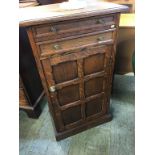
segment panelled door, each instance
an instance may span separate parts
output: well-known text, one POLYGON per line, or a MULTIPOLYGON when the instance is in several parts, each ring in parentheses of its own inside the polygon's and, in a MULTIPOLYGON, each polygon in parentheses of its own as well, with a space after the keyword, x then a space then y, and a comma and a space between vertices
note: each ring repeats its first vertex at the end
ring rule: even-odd
POLYGON ((113 51, 113 45, 101 45, 94 47, 89 47, 89 48, 62 53, 61 55, 54 55, 50 56, 46 59, 42 60, 42 63, 47 81, 51 98, 55 113, 59 128, 58 130, 61 131, 73 127, 90 120, 93 118, 102 116, 107 113, 109 99, 106 97, 109 96, 105 93, 109 93, 110 89, 108 86, 109 80, 112 76, 109 70, 111 64, 111 60, 113 51))

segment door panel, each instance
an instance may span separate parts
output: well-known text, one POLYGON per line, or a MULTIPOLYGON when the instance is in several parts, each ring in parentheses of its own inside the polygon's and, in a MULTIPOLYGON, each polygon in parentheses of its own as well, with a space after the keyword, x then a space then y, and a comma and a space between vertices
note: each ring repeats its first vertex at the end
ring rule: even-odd
POLYGON ((76 106, 69 108, 68 109, 63 111, 62 113, 64 125, 67 125, 81 120, 82 119, 81 114, 81 106, 79 105, 80 106, 76 106))
POLYGON ((66 104, 80 100, 79 89, 79 84, 75 84, 77 85, 71 85, 63 88, 59 90, 57 90, 57 94, 58 100, 61 106, 66 104))
POLYGON ((94 117, 99 117, 106 113, 107 107, 106 109, 106 104, 105 94, 109 88, 107 85, 109 70, 109 65, 111 61, 112 45, 102 45, 86 49, 82 52, 80 51, 74 52, 70 54, 66 54, 56 57, 49 57, 48 59, 42 60, 43 67, 45 68, 44 72, 46 77, 49 88, 52 86, 53 87, 51 95, 57 103, 52 103, 57 105, 57 111, 61 114, 57 115, 62 121, 64 126, 64 130, 68 128, 68 126, 73 126, 77 125, 81 121, 85 121, 94 117))
POLYGON ((64 62, 57 65, 53 66, 53 74, 55 82, 55 83, 59 83, 74 79, 78 77, 78 73, 76 61, 71 61, 67 62, 64 62))
POLYGON ((103 70, 104 68, 104 62, 105 54, 98 53, 98 54, 93 55, 88 57, 84 59, 84 75, 86 75, 98 72, 103 70))
POLYGON ((98 77, 100 78, 96 78, 86 81, 88 82, 85 82, 84 86, 85 96, 88 97, 102 92, 103 90, 103 77, 98 77))
POLYGON ((87 117, 100 113, 102 110, 102 104, 103 100, 102 102, 102 97, 98 98, 97 98, 90 101, 86 102, 86 108, 85 109, 86 113, 86 117, 87 117))

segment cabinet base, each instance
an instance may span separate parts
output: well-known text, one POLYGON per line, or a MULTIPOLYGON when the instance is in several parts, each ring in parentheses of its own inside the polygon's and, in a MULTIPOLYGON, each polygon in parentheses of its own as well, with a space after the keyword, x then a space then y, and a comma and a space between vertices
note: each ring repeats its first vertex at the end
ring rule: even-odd
POLYGON ((103 123, 108 122, 112 120, 112 115, 110 114, 106 114, 108 115, 104 115, 104 116, 94 120, 87 122, 86 123, 79 126, 73 129, 68 130, 63 132, 56 132, 55 135, 57 141, 61 140, 70 136, 72 136, 78 133, 86 130, 90 128, 94 127, 103 123))

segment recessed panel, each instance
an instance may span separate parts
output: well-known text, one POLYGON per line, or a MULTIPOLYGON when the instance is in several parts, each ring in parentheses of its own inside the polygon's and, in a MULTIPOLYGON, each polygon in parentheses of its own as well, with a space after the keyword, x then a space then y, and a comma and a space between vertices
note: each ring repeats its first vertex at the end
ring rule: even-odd
POLYGON ((104 54, 97 54, 90 56, 85 59, 84 62, 84 74, 86 75, 98 72, 103 71, 104 67, 104 54))
POLYGON ((76 85, 71 85, 58 90, 57 92, 58 100, 60 105, 65 105, 65 104, 77 101, 80 99, 79 94, 79 86, 78 84, 76 85))
POLYGON ((62 112, 62 114, 64 125, 68 125, 68 124, 76 122, 80 120, 81 120, 81 106, 75 106, 70 108, 69 108, 62 112))
POLYGON ((98 77, 100 78, 96 78, 86 81, 85 84, 84 88, 85 90, 85 96, 87 97, 93 95, 98 94, 102 92, 103 92, 103 86, 104 88, 103 83, 103 77, 98 77))
POLYGON ((103 103, 102 97, 98 98, 97 98, 88 102, 86 102, 86 117, 88 117, 92 115, 94 115, 101 112, 102 110, 102 101, 103 103))
POLYGON ((53 66, 53 74, 55 82, 58 83, 64 82, 69 80, 73 80, 73 79, 77 78, 78 74, 77 65, 76 61, 71 61, 67 62, 64 62, 59 64, 55 66, 53 66))

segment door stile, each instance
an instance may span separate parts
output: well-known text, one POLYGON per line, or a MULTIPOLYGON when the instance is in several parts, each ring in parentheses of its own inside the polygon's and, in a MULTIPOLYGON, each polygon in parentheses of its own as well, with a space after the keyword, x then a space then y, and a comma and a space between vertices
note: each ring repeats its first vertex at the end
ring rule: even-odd
POLYGON ((85 115, 85 101, 84 86, 84 79, 83 64, 83 59, 79 59, 78 61, 77 59, 78 71, 79 82, 80 80, 79 85, 80 100, 82 101, 81 104, 81 108, 82 120, 85 120, 86 116, 85 115))
POLYGON ((56 118, 59 126, 60 127, 60 131, 62 131, 66 128, 64 128, 64 123, 63 123, 61 114, 60 107, 57 97, 57 93, 55 89, 55 82, 53 76, 52 67, 50 63, 50 58, 48 58, 43 60, 42 59, 42 63, 45 69, 46 69, 45 74, 45 75, 47 79, 48 87, 49 85, 50 97, 51 97, 53 106, 54 106, 56 118), (53 91, 50 89, 53 88, 53 91))

